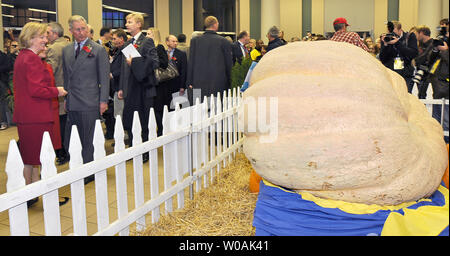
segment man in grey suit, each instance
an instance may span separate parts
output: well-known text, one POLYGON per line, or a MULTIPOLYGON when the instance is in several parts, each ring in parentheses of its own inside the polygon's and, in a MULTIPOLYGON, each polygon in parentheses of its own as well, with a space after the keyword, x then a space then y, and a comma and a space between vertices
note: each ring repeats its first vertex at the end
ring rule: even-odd
MULTIPOLYGON (((48 24, 47 32, 50 45, 48 47, 46 62, 52 66, 54 76, 55 80, 55 85, 58 87, 63 87, 64 85, 63 71, 62 60, 62 54, 63 48, 67 46, 69 43, 64 37, 64 30, 60 23, 52 22, 48 24)), ((58 97, 59 105, 59 115, 61 134, 61 141, 64 142, 65 125, 67 121, 67 114, 64 108, 64 97, 58 97)), ((61 165, 67 162, 69 158, 68 157, 64 147, 56 151, 57 160, 57 164, 61 165)))
MULTIPOLYGON (((67 46, 63 49, 63 65, 64 87, 68 94, 66 97, 65 105, 68 112, 65 147, 68 149, 72 125, 76 125, 79 133, 82 146, 82 152, 83 162, 86 163, 93 161, 93 139, 95 124, 96 120, 107 110, 109 93, 109 80, 110 66, 108 56, 104 48, 88 38, 88 29, 86 21, 82 16, 74 15, 69 20, 69 29, 74 38, 74 43, 67 46)), ((85 179, 85 185, 94 179, 94 174, 85 179)))

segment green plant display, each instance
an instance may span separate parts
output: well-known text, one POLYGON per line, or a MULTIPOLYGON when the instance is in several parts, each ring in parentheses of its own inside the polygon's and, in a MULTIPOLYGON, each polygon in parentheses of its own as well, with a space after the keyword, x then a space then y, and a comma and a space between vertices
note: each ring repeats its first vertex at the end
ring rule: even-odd
POLYGON ((234 89, 234 88, 242 86, 244 82, 247 75, 249 69, 252 63, 252 61, 250 57, 248 57, 243 59, 241 65, 237 62, 236 62, 231 71, 231 88, 234 89))

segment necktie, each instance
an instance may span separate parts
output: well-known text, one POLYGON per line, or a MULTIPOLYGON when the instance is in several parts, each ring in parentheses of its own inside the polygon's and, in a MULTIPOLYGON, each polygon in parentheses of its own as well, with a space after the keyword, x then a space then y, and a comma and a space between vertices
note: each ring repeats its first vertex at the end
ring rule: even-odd
POLYGON ((82 44, 78 43, 78 47, 76 48, 75 57, 76 58, 77 58, 80 52, 81 45, 82 44))

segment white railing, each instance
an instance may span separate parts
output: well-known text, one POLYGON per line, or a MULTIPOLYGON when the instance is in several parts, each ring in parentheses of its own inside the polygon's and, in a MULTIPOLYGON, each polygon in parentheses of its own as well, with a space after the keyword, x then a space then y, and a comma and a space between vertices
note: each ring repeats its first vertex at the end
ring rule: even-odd
MULTIPOLYGON (((445 105, 449 105, 449 100, 443 99, 433 99, 433 91, 431 83, 430 83, 427 89, 426 98, 427 99, 420 99, 421 102, 424 103, 427 109, 431 116, 433 113, 433 105, 440 105, 441 111, 441 120, 439 121, 442 126, 443 126, 444 118, 444 112, 447 116, 450 113, 445 112, 444 109, 445 105)), ((418 89, 416 84, 415 84, 411 93, 411 94, 417 96, 418 98, 418 89)), ((449 136, 449 132, 448 130, 444 130, 444 136, 449 136)))
POLYGON ((163 126, 163 136, 156 138, 156 121, 152 108, 150 112, 149 131, 149 141, 142 144, 141 129, 138 113, 134 113, 133 132, 133 147, 125 149, 124 138, 125 137, 120 116, 116 117, 114 154, 106 156, 105 141, 100 121, 97 119, 93 141, 94 147, 94 161, 83 165, 81 144, 76 126, 72 127, 69 150, 70 156, 69 170, 57 174, 55 163, 55 155, 49 133, 44 133, 41 154, 41 172, 42 180, 25 186, 23 174, 23 163, 16 142, 11 140, 6 164, 7 182, 7 193, 0 195, 0 212, 9 211, 10 234, 14 236, 20 235, 29 236, 27 200, 42 196, 45 235, 62 236, 58 189, 70 184, 73 225, 73 235, 88 236, 87 226, 84 178, 95 174, 96 213, 97 217, 97 232, 93 235, 129 235, 131 224, 136 223, 136 231, 143 231, 146 225, 145 215, 151 213, 153 223, 157 223, 161 215, 160 206, 164 204, 166 214, 173 211, 173 198, 177 196, 177 208, 184 208, 184 190, 190 187, 190 196, 193 196, 194 190, 200 191, 202 186, 207 187, 217 172, 228 163, 240 148, 244 139, 242 133, 238 131, 238 114, 242 103, 241 94, 238 88, 224 93, 222 100, 218 92, 216 99, 212 94, 209 107, 207 98, 200 104, 198 98, 194 106, 181 109, 177 106, 175 111, 169 113, 166 105, 164 109, 163 126), (115 167, 115 176, 118 219, 110 224, 108 200, 107 168, 115 167), (129 212, 126 176, 126 162, 133 158, 134 195, 135 209, 129 212), (144 169, 142 154, 149 152, 150 200, 144 201, 144 169), (164 191, 160 193, 158 177, 158 147, 163 147, 164 175, 164 191), (218 138, 216 143, 216 133, 218 138))

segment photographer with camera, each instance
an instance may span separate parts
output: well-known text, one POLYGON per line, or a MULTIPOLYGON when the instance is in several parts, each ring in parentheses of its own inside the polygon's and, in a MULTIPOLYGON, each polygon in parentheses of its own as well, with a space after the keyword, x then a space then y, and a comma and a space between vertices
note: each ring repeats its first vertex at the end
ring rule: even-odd
POLYGON ((381 47, 379 56, 380 60, 385 66, 401 75, 405 80, 408 87, 408 91, 411 92, 412 88, 412 80, 414 73, 414 68, 410 62, 418 55, 417 39, 414 33, 403 32, 401 23, 397 21, 391 21, 386 24, 389 33, 380 35, 381 43, 381 47))
MULTIPOLYGON (((418 27, 419 39, 423 46, 425 51, 416 58, 417 73, 413 80, 417 83, 422 82, 423 85, 419 86, 419 94, 425 94, 429 83, 432 83, 433 93, 433 99, 443 99, 441 98, 449 99, 449 61, 448 38, 448 19, 446 27, 441 25, 440 33, 436 40, 430 37, 430 29, 425 26, 418 27)), ((445 105, 444 110, 444 114, 443 127, 446 132, 449 128, 449 105, 445 105)), ((442 105, 433 105, 433 117, 440 122, 442 113, 442 105)), ((448 144, 448 136, 445 139, 448 144)))

